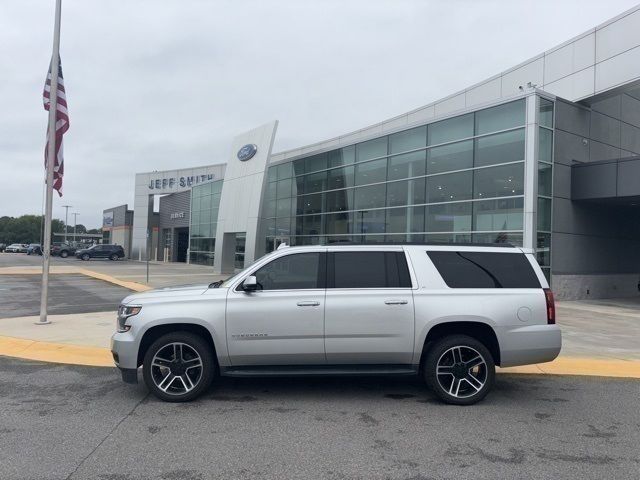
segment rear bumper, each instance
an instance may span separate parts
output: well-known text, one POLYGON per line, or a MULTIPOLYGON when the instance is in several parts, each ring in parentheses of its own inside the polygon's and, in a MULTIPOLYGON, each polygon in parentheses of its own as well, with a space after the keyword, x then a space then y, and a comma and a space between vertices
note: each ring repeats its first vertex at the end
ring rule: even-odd
POLYGON ((505 328, 501 330, 499 338, 501 357, 501 367, 506 367, 548 362, 554 360, 559 354, 561 350, 561 331, 558 325, 533 325, 513 328, 505 328))

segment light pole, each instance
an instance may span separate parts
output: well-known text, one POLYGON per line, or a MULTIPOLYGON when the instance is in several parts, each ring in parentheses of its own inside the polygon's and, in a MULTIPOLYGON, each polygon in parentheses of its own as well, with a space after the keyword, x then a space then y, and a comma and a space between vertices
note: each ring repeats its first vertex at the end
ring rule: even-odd
POLYGON ((68 209, 73 207, 70 205, 64 205, 61 207, 65 208, 65 229, 64 242, 67 243, 68 227, 68 209))
POLYGON ((77 217, 79 214, 80 213, 74 212, 72 214, 74 217, 74 228, 73 232, 74 238, 74 244, 76 241, 76 233, 77 217))

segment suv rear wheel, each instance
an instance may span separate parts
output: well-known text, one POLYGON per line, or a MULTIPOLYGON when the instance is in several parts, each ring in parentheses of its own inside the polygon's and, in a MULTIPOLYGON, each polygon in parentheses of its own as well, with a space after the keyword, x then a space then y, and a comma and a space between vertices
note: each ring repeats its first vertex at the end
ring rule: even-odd
POLYGON ((113 261, 117 261, 119 257, 118 256, 118 255, 114 253, 115 254, 113 254, 108 258, 113 261))
POLYGON ((60 257, 65 258, 67 258, 69 254, 70 253, 66 250, 62 250, 60 253, 60 257))
POLYGON ((484 344, 474 338, 464 335, 451 335, 437 341, 429 348, 423 366, 424 377, 428 386, 440 399, 449 404, 464 405, 471 405, 483 399, 492 388, 495 378, 495 365, 491 354, 484 344))
POLYGON ((143 365, 143 378, 150 391, 159 399, 170 402, 183 402, 193 400, 208 389, 216 373, 216 364, 210 347, 201 337, 187 332, 173 332, 162 336, 151 345, 144 356, 143 365))

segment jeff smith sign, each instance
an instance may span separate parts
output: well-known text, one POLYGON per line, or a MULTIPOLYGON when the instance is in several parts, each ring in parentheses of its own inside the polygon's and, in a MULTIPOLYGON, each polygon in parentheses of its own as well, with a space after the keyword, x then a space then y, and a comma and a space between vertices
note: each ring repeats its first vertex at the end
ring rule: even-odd
POLYGON ((216 175, 210 174, 206 174, 202 175, 173 177, 150 180, 148 188, 152 190, 156 190, 173 189, 177 186, 181 188, 190 187, 204 182, 213 180, 216 175))

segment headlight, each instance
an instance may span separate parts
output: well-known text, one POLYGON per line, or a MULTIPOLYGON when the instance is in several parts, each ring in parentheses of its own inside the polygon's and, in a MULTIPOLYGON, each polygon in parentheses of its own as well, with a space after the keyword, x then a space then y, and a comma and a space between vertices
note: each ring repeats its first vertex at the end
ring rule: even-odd
POLYGON ((130 330, 131 326, 125 324, 127 319, 132 316, 136 315, 140 312, 142 307, 137 305, 120 305, 118 309, 117 326, 117 331, 120 333, 126 332, 130 330))

